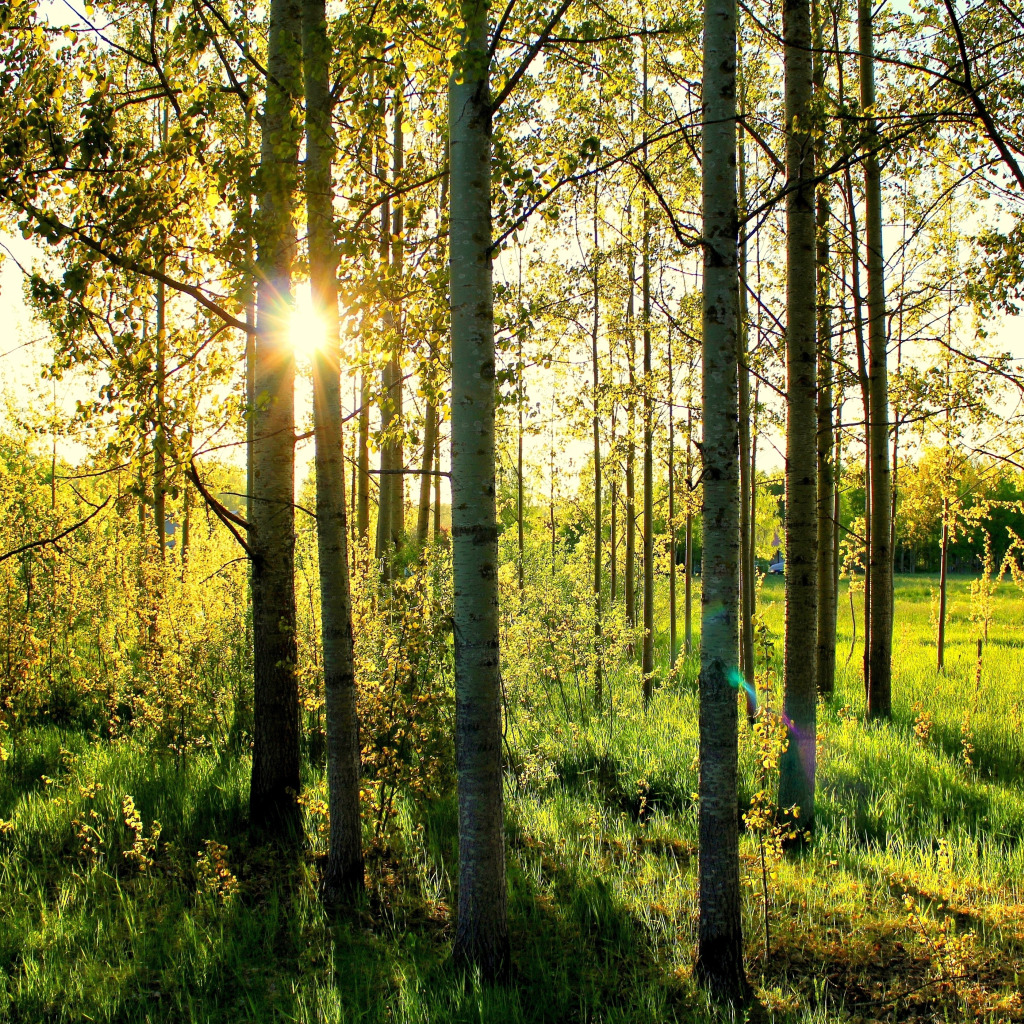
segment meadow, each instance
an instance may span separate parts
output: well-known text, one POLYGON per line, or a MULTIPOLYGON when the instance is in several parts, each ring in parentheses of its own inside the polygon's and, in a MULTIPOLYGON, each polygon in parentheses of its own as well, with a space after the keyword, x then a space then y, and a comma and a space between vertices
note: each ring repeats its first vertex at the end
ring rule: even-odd
MULTIPOLYGON (((326 827, 322 771, 307 763, 304 802, 308 841, 302 850, 250 846, 244 822, 249 768, 244 752, 214 744, 180 759, 155 750, 142 730, 113 740, 37 726, 20 734, 0 768, 0 1020, 12 1022, 119 1021, 613 1022, 710 1020, 717 1016, 691 978, 696 922, 696 663, 684 657, 643 714, 635 665, 608 671, 611 713, 568 721, 549 711, 553 702, 509 708, 506 810, 514 977, 510 987, 491 989, 455 973, 449 963, 457 828, 454 798, 401 803, 396 843, 368 863, 368 894, 358 909, 331 919, 316 898, 326 827)), ((993 595, 979 669, 977 641, 987 616, 965 578, 952 581, 945 675, 935 671, 935 577, 905 576, 897 580, 893 722, 868 725, 845 583, 840 594, 837 695, 820 713, 817 830, 812 843, 782 852, 772 812, 772 732, 741 721, 741 810, 747 814, 742 846, 748 973, 759 997, 750 1019, 809 1021, 1024 1021, 1024 597, 1006 582, 993 595)), ((761 592, 761 699, 772 705, 780 689, 783 581, 768 577, 761 592)), ((660 658, 668 660, 664 608, 658 622, 660 658)))

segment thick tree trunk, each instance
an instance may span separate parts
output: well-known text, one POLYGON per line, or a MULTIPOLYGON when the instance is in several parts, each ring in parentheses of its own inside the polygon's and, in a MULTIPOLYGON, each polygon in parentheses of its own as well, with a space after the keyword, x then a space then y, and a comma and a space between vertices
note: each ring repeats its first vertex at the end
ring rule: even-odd
POLYGON ((891 539, 891 479, 888 438, 889 426, 887 364, 887 336, 885 312, 882 206, 877 123, 874 113, 875 96, 872 16, 871 0, 858 0, 858 11, 862 109, 868 112, 865 130, 867 150, 864 163, 866 220, 869 408, 867 416, 871 450, 871 545, 870 549, 871 587, 867 713, 869 718, 891 718, 891 670, 893 579, 891 539))
POLYGON ((360 802, 360 747, 355 682, 354 651, 347 546, 347 529, 342 429, 340 352, 337 273, 338 263, 333 234, 334 225, 332 168, 335 151, 331 120, 332 104, 329 75, 330 57, 325 0, 302 0, 302 37, 306 104, 306 148, 305 179, 308 251, 313 307, 324 324, 324 341, 313 357, 313 383, 317 526, 325 699, 329 825, 328 855, 322 883, 325 901, 333 904, 363 886, 360 802))
POLYGON ((484 980, 504 976, 509 966, 502 774, 502 741, 498 603, 498 555, 495 492, 495 359, 493 329, 491 242, 491 134, 487 61, 487 6, 485 0, 463 0, 461 11, 464 28, 458 70, 449 83, 449 123, 451 183, 450 254, 452 337, 452 490, 456 691, 456 745, 459 815, 459 877, 455 959, 479 970, 484 980))
POLYGON ((717 997, 739 1003, 749 995, 743 965, 737 812, 738 696, 734 683, 738 668, 739 520, 737 390, 737 245, 738 217, 735 168, 736 144, 736 0, 708 0, 704 9, 702 180, 704 273, 702 329, 704 434, 702 447, 704 550, 702 564, 702 619, 699 730, 699 913, 696 975, 717 997))
POLYGON ((785 0, 783 14, 785 49, 785 98, 787 137, 787 345, 787 428, 785 545, 786 613, 784 679, 784 709, 788 726, 788 746, 780 761, 780 808, 797 807, 801 827, 811 828, 814 820, 817 691, 815 658, 817 621, 816 313, 814 152, 810 118, 812 87, 810 0, 785 0))
POLYGON ((250 820, 254 830, 270 829, 279 833, 299 824, 296 796, 300 790, 300 767, 294 568, 294 357, 288 328, 292 309, 291 272, 296 241, 293 207, 298 175, 299 121, 295 113, 301 91, 299 6, 297 0, 271 0, 269 14, 268 71, 258 178, 257 329, 255 364, 253 524, 254 720, 250 820))

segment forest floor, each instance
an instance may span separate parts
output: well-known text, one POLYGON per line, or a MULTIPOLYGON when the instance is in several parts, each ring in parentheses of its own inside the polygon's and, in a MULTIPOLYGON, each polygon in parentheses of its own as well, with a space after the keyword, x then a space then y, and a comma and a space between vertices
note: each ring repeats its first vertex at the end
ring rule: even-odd
MULTIPOLYGON (((449 966, 456 842, 454 801, 402 812, 403 842, 368 866, 371 891, 359 909, 332 922, 315 898, 324 827, 322 774, 307 766, 309 848, 293 854, 248 845, 245 828, 248 762, 226 751, 197 750, 180 761, 153 751, 138 734, 110 742, 49 728, 24 732, 0 769, 0 1021, 92 1021, 643 1022, 716 1019, 691 977, 696 921, 696 669, 691 660, 660 688, 648 716, 638 706, 635 669, 609 674, 615 713, 573 725, 533 711, 514 720, 509 733, 514 771, 506 788, 513 985, 491 990, 456 976, 449 966)), ((945 675, 935 671, 934 577, 898 580, 894 645, 894 718, 890 725, 865 725, 857 643, 850 659, 850 614, 845 585, 840 601, 839 678, 835 700, 820 713, 817 829, 813 844, 775 859, 771 837, 746 829, 741 846, 749 975, 760 1002, 750 1018, 784 1021, 1024 1021, 1024 598, 1006 583, 996 593, 980 677, 968 580, 953 582, 945 675)), ((759 788, 755 738, 741 723, 741 785, 744 807, 759 788)), ((781 637, 783 583, 768 578, 761 597, 765 623, 781 637)))

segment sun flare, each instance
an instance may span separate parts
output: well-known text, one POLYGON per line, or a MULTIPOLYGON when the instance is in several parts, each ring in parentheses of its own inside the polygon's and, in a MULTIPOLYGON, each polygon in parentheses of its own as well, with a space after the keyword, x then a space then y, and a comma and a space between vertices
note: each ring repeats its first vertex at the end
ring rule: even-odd
POLYGON ((324 343, 326 332, 325 324, 314 308, 309 284, 298 287, 295 296, 295 306, 290 317, 289 335, 297 357, 310 359, 324 343))

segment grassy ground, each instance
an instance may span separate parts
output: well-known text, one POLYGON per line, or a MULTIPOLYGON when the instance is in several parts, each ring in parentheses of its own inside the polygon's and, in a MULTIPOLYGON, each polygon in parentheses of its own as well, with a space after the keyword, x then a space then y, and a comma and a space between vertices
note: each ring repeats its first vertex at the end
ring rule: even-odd
MULTIPOLYGON (((312 846, 298 855, 248 847, 244 827, 248 762, 227 752, 197 751, 182 764, 154 755, 138 737, 99 743, 81 735, 39 730, 19 739, 0 779, 0 1021, 699 1021, 714 1016, 690 977, 696 921, 696 703, 691 662, 660 690, 648 717, 639 712, 633 669, 613 674, 614 713, 599 722, 571 725, 520 716, 511 732, 517 773, 507 787, 510 905, 516 984, 491 991, 455 976, 447 966, 455 873, 455 808, 449 799, 419 813, 403 808, 402 842, 370 864, 372 891, 358 911, 336 921, 326 919, 315 897, 323 830, 322 779, 310 769, 307 820, 312 846)), ((968 582, 953 583, 946 675, 934 670, 933 579, 907 576, 897 583, 893 724, 865 726, 857 644, 849 663, 850 621, 845 588, 841 598, 839 683, 834 703, 822 711, 817 837, 810 848, 767 862, 767 897, 757 834, 745 833, 742 846, 749 969, 763 1008, 755 1015, 780 1020, 1024 1020, 1020 991, 1024 978, 1024 599, 1005 584, 998 593, 979 683, 968 582)), ((765 623, 781 637, 783 582, 769 578, 761 595, 765 623)), ((743 801, 759 789, 753 736, 744 724, 741 739, 743 801)))

